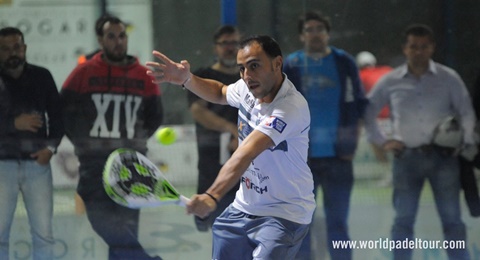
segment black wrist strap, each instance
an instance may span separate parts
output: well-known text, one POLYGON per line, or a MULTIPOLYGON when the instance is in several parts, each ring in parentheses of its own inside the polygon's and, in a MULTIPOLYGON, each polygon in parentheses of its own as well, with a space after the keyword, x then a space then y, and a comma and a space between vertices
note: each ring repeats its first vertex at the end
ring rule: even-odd
POLYGON ((212 195, 209 193, 205 192, 204 194, 208 195, 211 199, 215 201, 216 204, 218 204, 218 200, 212 195))

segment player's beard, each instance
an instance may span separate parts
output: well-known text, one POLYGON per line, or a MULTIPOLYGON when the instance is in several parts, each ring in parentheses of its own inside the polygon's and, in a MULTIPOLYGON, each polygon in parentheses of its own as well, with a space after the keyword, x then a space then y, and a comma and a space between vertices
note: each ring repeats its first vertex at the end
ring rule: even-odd
POLYGON ((19 67, 24 65, 26 61, 25 58, 21 58, 17 56, 13 56, 9 58, 2 64, 1 63, 2 68, 11 70, 19 68, 19 67))

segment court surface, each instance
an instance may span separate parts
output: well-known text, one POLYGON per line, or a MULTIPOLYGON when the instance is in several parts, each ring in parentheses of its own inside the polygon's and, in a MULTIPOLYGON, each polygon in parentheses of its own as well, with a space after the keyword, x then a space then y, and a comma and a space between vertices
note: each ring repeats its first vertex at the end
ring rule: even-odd
MULTIPOLYGON (((54 203, 54 235, 56 239, 55 253, 57 259, 78 260, 107 259, 107 247, 91 228, 85 214, 77 214, 75 207, 75 192, 73 188, 76 184, 78 175, 76 161, 71 144, 64 138, 57 154, 52 160, 55 190, 54 203)), ((358 242, 362 241, 374 246, 375 241, 385 240, 389 238, 393 215, 391 199, 392 187, 378 184, 388 175, 389 167, 376 163, 366 139, 362 136, 354 160, 355 182, 351 202, 349 222, 351 239, 358 242)), ((140 240, 151 255, 159 255, 166 260, 194 260, 211 259, 211 234, 199 232, 195 228, 192 216, 187 216, 183 208, 171 205, 142 210, 140 225, 140 240)), ((188 197, 194 193, 197 176, 196 169, 197 162, 194 130, 193 126, 171 126, 176 128, 178 139, 175 144, 168 146, 161 146, 152 138, 149 142, 150 158, 166 175, 178 190, 188 197)), ((426 240, 442 240, 441 225, 429 187, 426 183, 423 191, 415 229, 415 238, 426 240)), ((28 222, 20 197, 12 229, 10 244, 10 259, 31 259, 31 246, 28 222)), ((462 217, 467 227, 468 245, 472 260, 480 260, 480 218, 471 218, 464 203, 462 193, 462 217)), ((318 198, 318 206, 315 217, 315 222, 318 228, 314 238, 315 260, 329 259, 326 249, 324 216, 320 191, 318 198)), ((386 248, 354 249, 354 259, 382 260, 391 258, 391 252, 386 248)), ((437 260, 448 259, 443 249, 419 249, 414 251, 414 260, 437 260)))
MULTIPOLYGON (((187 216, 182 207, 172 205, 143 210, 141 215, 140 238, 145 248, 153 255, 157 254, 168 260, 210 259, 211 243, 211 233, 203 233, 196 231, 192 216, 187 216)), ((57 241, 55 251, 57 259, 79 260, 84 259, 106 259, 107 253, 106 244, 92 231, 85 214, 75 214, 74 189, 56 189, 55 198, 54 234, 57 241)), ((393 211, 390 203, 391 187, 379 187, 378 182, 362 180, 357 180, 352 197, 351 213, 349 221, 352 240, 360 240, 373 241, 388 238, 393 215, 393 211)), ((425 240, 442 240, 442 235, 440 223, 429 188, 426 186, 422 195, 422 200, 417 220, 415 237, 425 240)), ((11 259, 29 259, 30 253, 30 238, 26 215, 20 198, 11 235, 11 259)), ((468 244, 472 259, 480 259, 480 218, 471 218, 466 207, 463 203, 463 218, 467 226, 468 234, 468 244)), ((316 259, 328 259, 328 255, 325 249, 323 214, 320 203, 315 220, 321 231, 316 234, 316 259)), ((354 254, 354 259, 390 259, 390 253, 388 249, 355 249, 354 254)), ((415 250, 415 259, 447 259, 444 251, 436 249, 415 250)), ((190 187, 178 187, 179 191, 191 196, 194 190, 190 187)))

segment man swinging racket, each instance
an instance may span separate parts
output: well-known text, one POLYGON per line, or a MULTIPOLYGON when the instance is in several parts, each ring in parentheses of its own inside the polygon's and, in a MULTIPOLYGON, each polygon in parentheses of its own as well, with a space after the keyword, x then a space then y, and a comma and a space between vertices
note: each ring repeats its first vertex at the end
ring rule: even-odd
POLYGON ((312 175, 307 165, 308 133, 310 122, 310 115, 306 100, 282 72, 282 54, 278 44, 272 37, 255 35, 242 40, 237 56, 237 65, 240 70, 241 79, 227 86, 217 81, 205 79, 195 76, 190 71, 190 64, 186 61, 176 63, 160 52, 152 52, 161 62, 147 62, 147 66, 151 68, 147 73, 155 77, 155 83, 167 82, 183 86, 209 102, 233 106, 239 108, 238 123, 239 147, 221 169, 214 183, 205 193, 192 196, 191 202, 187 203, 187 213, 205 217, 215 210, 217 204, 227 192, 237 184, 239 179, 241 184, 234 201, 216 220, 213 225, 213 248, 212 259, 294 259, 303 239, 307 233, 315 206, 312 175))

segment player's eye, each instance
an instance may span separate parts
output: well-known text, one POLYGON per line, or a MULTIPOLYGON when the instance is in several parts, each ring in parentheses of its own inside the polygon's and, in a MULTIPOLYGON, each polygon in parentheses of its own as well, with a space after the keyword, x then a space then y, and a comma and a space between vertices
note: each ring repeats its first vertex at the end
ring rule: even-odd
POLYGON ((260 65, 257 63, 253 63, 249 66, 252 71, 259 67, 260 65))

